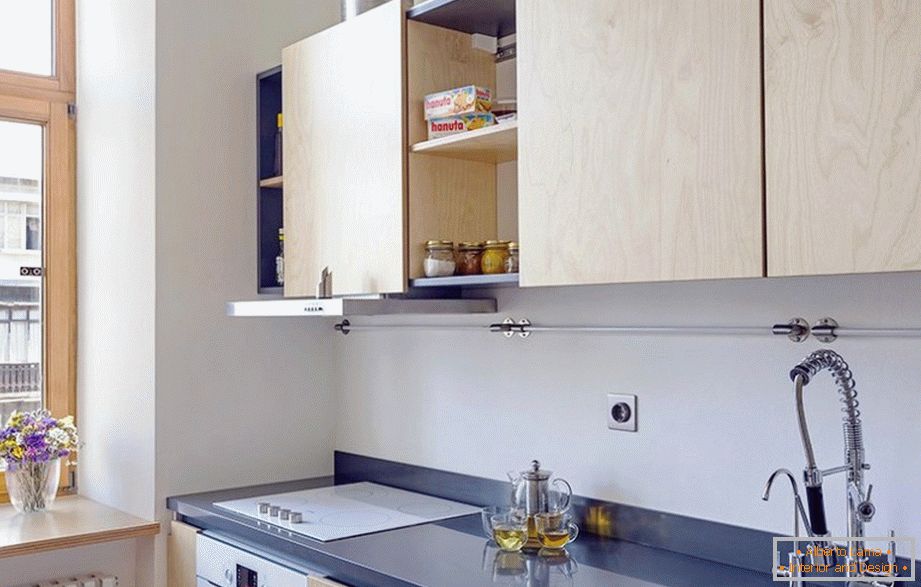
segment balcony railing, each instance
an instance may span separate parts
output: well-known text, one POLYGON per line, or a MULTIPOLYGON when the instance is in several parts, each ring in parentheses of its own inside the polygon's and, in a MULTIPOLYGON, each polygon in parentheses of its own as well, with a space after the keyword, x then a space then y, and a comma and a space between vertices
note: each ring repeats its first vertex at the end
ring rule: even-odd
POLYGON ((41 383, 42 372, 40 363, 0 363, 0 401, 13 399, 9 396, 22 396, 28 394, 33 394, 41 391, 41 383))

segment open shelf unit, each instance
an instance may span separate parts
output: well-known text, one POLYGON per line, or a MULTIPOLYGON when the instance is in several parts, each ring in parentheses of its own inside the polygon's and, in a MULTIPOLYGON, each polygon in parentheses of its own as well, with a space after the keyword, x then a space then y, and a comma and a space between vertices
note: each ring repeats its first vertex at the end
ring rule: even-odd
POLYGON ((281 66, 257 74, 257 174, 258 181, 257 196, 257 291, 261 294, 279 294, 283 292, 276 280, 276 261, 279 251, 278 230, 283 227, 283 177, 274 175, 275 138, 277 127, 277 114, 282 111, 282 79, 281 66))
POLYGON ((424 278, 419 278, 411 280, 410 285, 415 288, 436 287, 463 287, 467 288, 488 287, 504 287, 517 286, 519 282, 519 273, 511 273, 509 274, 471 275, 424 278))
POLYGON ((414 144, 411 148, 411 152, 461 159, 494 163, 513 161, 517 159, 517 120, 484 128, 426 141, 414 144))
POLYGON ((474 85, 491 89, 494 102, 517 99, 515 58, 498 60, 493 53, 477 48, 471 35, 480 34, 501 38, 516 33, 515 0, 424 0, 407 9, 406 50, 409 185, 408 192, 409 224, 408 233, 410 287, 476 287, 517 286, 517 275, 486 275, 425 278, 423 273, 424 243, 428 240, 450 240, 454 242, 497 240, 518 241, 517 176, 518 140, 518 120, 440 138, 428 140, 428 126, 424 119, 424 97, 429 94, 463 86, 474 85))

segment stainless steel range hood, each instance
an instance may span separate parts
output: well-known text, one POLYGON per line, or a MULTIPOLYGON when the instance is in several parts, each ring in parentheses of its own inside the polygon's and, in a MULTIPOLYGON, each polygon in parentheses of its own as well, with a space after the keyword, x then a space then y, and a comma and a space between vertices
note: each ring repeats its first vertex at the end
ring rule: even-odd
POLYGON ((228 316, 241 317, 282 317, 305 316, 334 317, 388 315, 424 314, 488 314, 497 312, 497 303, 495 299, 452 299, 397 297, 356 297, 354 298, 326 298, 322 299, 298 298, 227 302, 226 312, 228 316))

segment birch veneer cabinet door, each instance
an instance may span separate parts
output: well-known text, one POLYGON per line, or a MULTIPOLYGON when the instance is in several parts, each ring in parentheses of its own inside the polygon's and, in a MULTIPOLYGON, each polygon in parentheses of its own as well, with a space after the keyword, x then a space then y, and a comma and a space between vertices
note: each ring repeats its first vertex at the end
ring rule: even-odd
POLYGON ((921 270, 921 3, 917 0, 765 0, 765 111, 768 275, 796 275, 921 270))
POLYGON ((519 233, 521 244, 521 284, 530 286, 763 276, 760 26, 759 0, 520 0, 517 4, 519 143, 519 233))
POLYGON ((196 567, 197 536, 199 529, 181 522, 173 520, 170 524, 170 530, 167 538, 168 578, 169 587, 193 587, 197 586, 196 567))
POLYGON ((314 296, 322 268, 330 266, 334 295, 401 292, 406 288, 404 235, 405 213, 404 35, 405 19, 401 0, 394 0, 307 38, 283 50, 284 169, 285 274, 285 296, 314 296))

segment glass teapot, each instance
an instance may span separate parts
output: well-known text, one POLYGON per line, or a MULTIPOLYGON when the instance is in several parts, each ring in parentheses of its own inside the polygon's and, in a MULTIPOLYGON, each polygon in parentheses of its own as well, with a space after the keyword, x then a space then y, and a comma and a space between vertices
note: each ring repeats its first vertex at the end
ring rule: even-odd
POLYGON ((534 460, 528 470, 517 473, 508 473, 512 486, 511 504, 514 507, 523 509, 528 516, 543 512, 554 511, 562 511, 568 509, 572 494, 571 486, 565 479, 557 478, 551 481, 552 471, 542 470, 538 461, 534 460))

